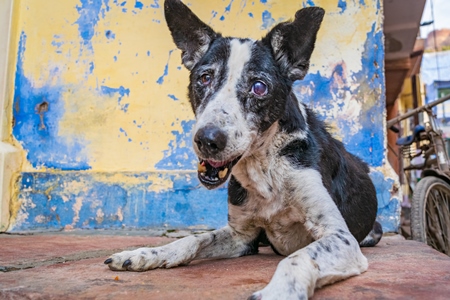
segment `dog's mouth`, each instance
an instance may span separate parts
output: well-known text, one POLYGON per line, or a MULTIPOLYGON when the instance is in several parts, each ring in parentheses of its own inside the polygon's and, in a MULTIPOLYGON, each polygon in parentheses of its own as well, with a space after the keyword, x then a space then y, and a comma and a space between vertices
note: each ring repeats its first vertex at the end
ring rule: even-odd
POLYGON ((231 173, 233 167, 239 160, 242 157, 241 156, 229 161, 219 162, 211 160, 206 160, 200 159, 198 165, 198 177, 200 181, 205 187, 209 189, 213 189, 217 187, 226 182, 231 173))

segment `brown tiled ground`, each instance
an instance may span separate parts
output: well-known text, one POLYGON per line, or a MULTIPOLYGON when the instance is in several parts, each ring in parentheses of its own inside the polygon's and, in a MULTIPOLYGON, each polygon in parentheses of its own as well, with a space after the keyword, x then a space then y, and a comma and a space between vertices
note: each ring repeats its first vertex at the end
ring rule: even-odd
MULTIPOLYGON (((0 235, 0 265, 5 269, 15 269, 25 265, 28 269, 0 273, 0 299, 200 299, 246 299, 252 292, 262 288, 270 279, 281 257, 273 254, 270 248, 262 248, 259 255, 233 259, 196 261, 185 267, 155 270, 141 273, 123 272, 111 272, 103 263, 104 259, 118 248, 124 249, 146 245, 158 245, 172 241, 168 238, 135 236, 67 235, 52 235, 12 236, 0 235)), ((384 237, 377 247, 362 249, 370 263, 369 270, 364 274, 316 291, 314 299, 449 299, 450 291, 450 258, 437 252, 425 245, 412 241, 407 241, 398 236, 384 237)))
POLYGON ((64 234, 18 235, 8 235, 2 234, 0 237, 0 271, 7 270, 23 269, 37 266, 46 265, 67 261, 77 260, 94 257, 107 256, 115 252, 125 249, 146 246, 156 246, 167 243, 174 239, 159 237, 131 236, 104 236, 83 234, 83 235, 64 234))

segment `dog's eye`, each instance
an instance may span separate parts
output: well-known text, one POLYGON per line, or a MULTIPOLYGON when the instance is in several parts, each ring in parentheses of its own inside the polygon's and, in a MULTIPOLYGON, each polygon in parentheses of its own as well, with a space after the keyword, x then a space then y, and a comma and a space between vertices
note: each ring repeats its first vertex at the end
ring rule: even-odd
POLYGON ((206 73, 202 75, 201 76, 201 83, 204 85, 208 85, 210 84, 212 80, 212 76, 206 73))
POLYGON ((253 93, 258 96, 263 96, 267 94, 268 93, 268 89, 265 83, 264 83, 260 81, 257 81, 253 84, 252 89, 252 93, 253 93))

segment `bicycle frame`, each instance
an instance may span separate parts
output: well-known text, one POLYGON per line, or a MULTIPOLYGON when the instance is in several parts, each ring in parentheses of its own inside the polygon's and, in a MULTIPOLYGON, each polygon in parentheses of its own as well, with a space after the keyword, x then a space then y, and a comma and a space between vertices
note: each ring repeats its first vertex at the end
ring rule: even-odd
MULTIPOLYGON (((403 159, 409 159, 409 165, 403 168, 402 174, 407 172, 405 171, 421 170, 420 178, 415 182, 409 181, 410 192, 413 184, 412 199, 410 203, 410 220, 411 238, 418 241, 426 243, 437 250, 450 256, 450 175, 448 158, 441 130, 438 127, 435 116, 432 111, 433 107, 450 99, 450 95, 415 109, 410 112, 388 121, 387 123, 389 130, 395 124, 412 116, 419 113, 426 113, 429 120, 422 125, 416 125, 411 136, 400 138, 397 141, 397 145, 399 145, 403 159), (423 163, 414 164, 413 160, 418 157, 422 157, 423 163)), ((413 172, 408 172, 411 177, 413 172)))
POLYGON ((395 124, 419 113, 427 113, 429 121, 425 123, 425 131, 420 133, 418 139, 415 139, 413 143, 416 143, 418 152, 412 155, 408 146, 401 146, 402 154, 409 153, 409 157, 404 157, 410 160, 410 165, 403 168, 404 171, 416 170, 420 170, 424 171, 422 177, 433 175, 441 177, 450 183, 449 161, 444 142, 442 137, 442 133, 438 128, 436 122, 436 118, 432 111, 433 107, 450 99, 450 95, 449 95, 417 108, 409 112, 387 121, 387 127, 390 128, 395 124), (423 157, 424 161, 422 164, 413 164, 412 160, 417 157, 423 157))

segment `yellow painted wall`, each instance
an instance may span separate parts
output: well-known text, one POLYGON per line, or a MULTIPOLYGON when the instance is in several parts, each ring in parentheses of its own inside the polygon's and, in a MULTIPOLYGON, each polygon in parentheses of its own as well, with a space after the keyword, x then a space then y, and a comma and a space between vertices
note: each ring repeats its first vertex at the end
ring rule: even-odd
MULTIPOLYGON (((13 19, 11 78, 9 105, 11 121, 7 122, 8 142, 18 148, 23 158, 23 164, 17 172, 9 206, 12 213, 9 231, 85 228, 115 228, 182 227, 199 226, 203 228, 222 226, 226 221, 226 189, 207 191, 197 181, 196 158, 192 151, 190 130, 194 124, 193 115, 187 97, 188 73, 181 64, 181 53, 173 43, 163 15, 163 0, 16 0, 17 9, 13 19)), ((386 231, 395 231, 398 226, 398 198, 389 191, 396 184, 385 167, 384 88, 384 59, 381 0, 309 0, 305 1, 269 0, 185 0, 191 9, 209 25, 226 36, 261 38, 278 22, 292 19, 299 8, 314 5, 325 8, 326 14, 319 33, 309 72, 304 81, 295 84, 293 89, 303 101, 311 105, 333 128, 333 134, 345 143, 348 150, 364 159, 373 167, 372 177, 379 197, 379 218, 386 231)))
MULTIPOLYGON (((194 119, 186 98, 188 72, 181 66, 180 51, 176 50, 165 24, 161 1, 142 1, 143 9, 135 8, 136 1, 100 1, 101 7, 97 14, 95 9, 87 9, 86 13, 98 15, 97 24, 92 28, 95 32, 88 42, 80 36, 80 8, 84 5, 77 0, 53 1, 20 0, 20 17, 17 35, 26 33, 26 43, 23 58, 23 72, 36 88, 48 85, 62 87, 61 96, 64 102, 64 116, 57 120, 58 134, 70 144, 76 140, 84 145, 80 151, 93 171, 151 171, 163 157, 163 153, 174 138, 172 131, 182 131, 181 121, 194 119), (129 89, 129 95, 123 96, 119 105, 118 94, 104 95, 101 86, 129 89), (168 67, 163 84, 157 84, 158 79, 163 75, 167 63, 168 67), (129 103, 126 113, 120 108, 129 103), (116 38, 107 38, 107 30, 116 38), (179 101, 172 100, 168 95, 174 95, 179 101)), ((323 76, 330 76, 335 65, 344 61, 349 75, 362 69, 360 58, 363 48, 354 46, 364 40, 374 24, 381 26, 373 17, 377 13, 376 1, 371 1, 362 8, 352 2, 347 3, 345 14, 352 17, 352 22, 342 16, 336 1, 314 1, 316 5, 324 7, 327 12, 312 60, 311 72, 320 71, 323 76)), ((191 7, 200 17, 225 35, 259 38, 267 32, 268 28, 262 29, 261 18, 264 11, 269 10, 274 21, 282 21, 293 17, 294 12, 305 4, 300 1, 268 1, 268 5, 258 1, 200 1, 189 1, 191 7), (223 14, 225 21, 219 20, 223 14)), ((22 171, 46 170, 46 164, 26 163, 22 171)), ((362 108, 356 102, 346 108, 350 117, 356 117, 362 108)))

